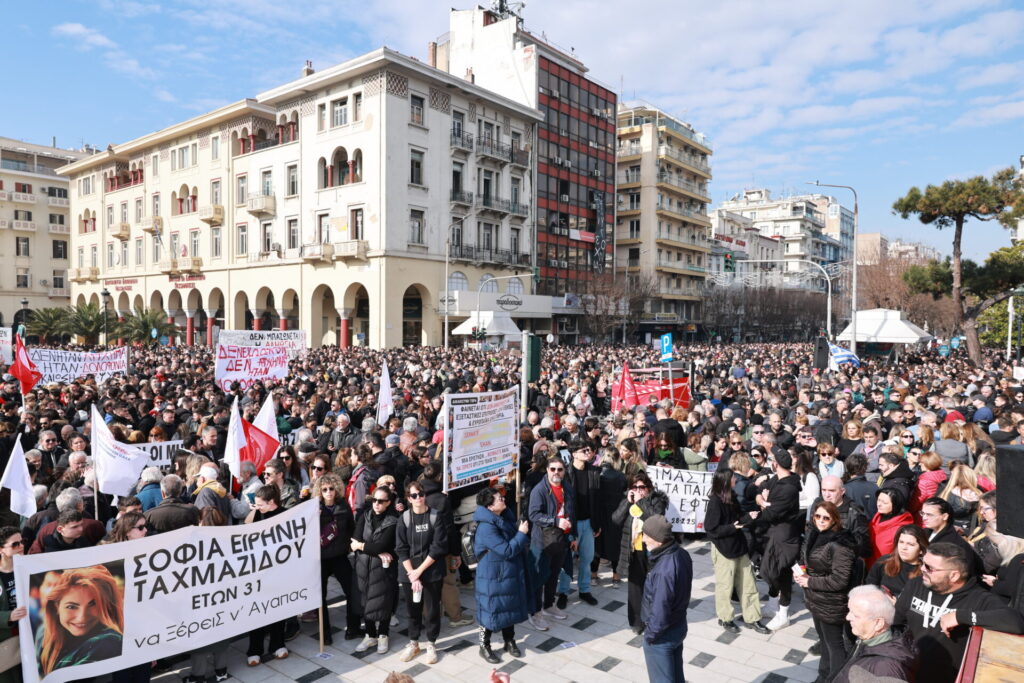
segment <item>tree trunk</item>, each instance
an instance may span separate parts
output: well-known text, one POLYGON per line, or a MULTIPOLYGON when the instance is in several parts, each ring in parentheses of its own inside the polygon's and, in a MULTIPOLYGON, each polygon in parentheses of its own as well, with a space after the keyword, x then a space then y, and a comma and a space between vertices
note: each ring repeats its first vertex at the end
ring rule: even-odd
POLYGON ((964 303, 961 289, 962 285, 962 270, 961 245, 964 220, 964 216, 957 216, 955 225, 955 229, 952 250, 952 297, 955 305, 954 318, 955 327, 959 329, 963 322, 964 316, 964 303))
POLYGON ((976 366, 980 365, 982 354, 977 325, 976 317, 970 316, 966 316, 961 324, 961 328, 966 336, 968 355, 972 363, 976 366))

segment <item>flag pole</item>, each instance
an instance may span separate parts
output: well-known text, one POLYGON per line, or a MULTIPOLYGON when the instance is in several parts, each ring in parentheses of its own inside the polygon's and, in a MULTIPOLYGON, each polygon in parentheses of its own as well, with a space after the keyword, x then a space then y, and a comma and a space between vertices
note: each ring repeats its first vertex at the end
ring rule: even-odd
POLYGON ((318 609, 319 635, 319 652, 323 655, 325 646, 324 623, 324 604, 322 602, 318 609))

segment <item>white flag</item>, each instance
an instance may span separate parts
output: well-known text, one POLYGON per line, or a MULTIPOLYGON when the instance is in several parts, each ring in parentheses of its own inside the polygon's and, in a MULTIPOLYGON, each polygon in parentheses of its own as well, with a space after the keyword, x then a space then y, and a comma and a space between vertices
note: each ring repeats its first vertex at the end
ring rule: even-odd
POLYGON ((32 488, 31 478, 21 442, 19 433, 16 439, 15 444, 3 474, 0 480, 0 487, 10 489, 10 509, 27 518, 38 512, 32 488))
POLYGON ((394 408, 390 378, 388 367, 385 359, 382 366, 379 395, 378 396, 376 421, 378 425, 384 425, 393 412, 394 408))
POLYGON ((231 408, 230 417, 225 446, 224 459, 234 477, 241 480, 240 465, 241 460, 240 451, 247 446, 247 441, 241 421, 238 406, 238 397, 236 396, 231 408))
POLYGON ((127 496, 138 482, 141 472, 150 461, 149 453, 133 446, 116 441, 94 403, 91 414, 93 442, 92 452, 98 488, 99 492, 120 496, 127 496))
POLYGON ((280 443, 280 436, 277 428, 276 417, 276 412, 273 394, 269 393, 259 412, 251 424, 256 427, 280 443))

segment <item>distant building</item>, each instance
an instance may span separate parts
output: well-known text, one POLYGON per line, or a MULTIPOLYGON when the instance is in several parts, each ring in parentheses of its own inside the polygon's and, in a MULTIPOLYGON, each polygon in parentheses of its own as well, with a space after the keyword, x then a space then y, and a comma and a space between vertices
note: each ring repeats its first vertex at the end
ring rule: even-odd
POLYGON ((895 240, 889 242, 887 251, 889 258, 897 259, 919 263, 942 260, 943 256, 939 250, 926 244, 915 242, 905 242, 901 240, 895 240))
POLYGON ((712 211, 710 217, 712 226, 710 231, 711 251, 709 265, 709 273, 713 275, 725 272, 725 255, 730 254, 733 258, 735 277, 746 286, 753 287, 777 286, 781 283, 779 263, 750 263, 746 261, 779 261, 781 257, 781 244, 779 240, 762 235, 758 229, 754 227, 753 219, 725 209, 718 208, 712 211))
POLYGON ((878 264, 889 252, 889 243, 886 237, 878 232, 873 233, 861 233, 858 235, 857 256, 857 264, 866 266, 878 264))

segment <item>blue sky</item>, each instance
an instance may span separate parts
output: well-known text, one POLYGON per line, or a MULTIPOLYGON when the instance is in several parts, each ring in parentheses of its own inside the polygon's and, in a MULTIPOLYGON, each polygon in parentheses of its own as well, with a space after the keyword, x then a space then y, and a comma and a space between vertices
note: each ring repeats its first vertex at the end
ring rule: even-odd
MULTIPOLYGON (((634 0, 624 4, 598 0, 531 0, 522 12, 528 28, 577 53, 596 78, 629 99, 642 99, 680 116, 711 137, 714 146, 712 195, 716 203, 750 187, 770 187, 776 195, 808 190, 807 179, 855 186, 861 195, 861 230, 930 243, 948 253, 951 234, 891 215, 890 206, 908 187, 990 172, 1014 164, 1024 150, 1020 133, 1024 110, 1024 5, 1004 0, 862 0, 846 3, 805 0, 772 1, 634 0)), ((0 48, 5 70, 0 134, 45 144, 55 135, 61 147, 122 142, 295 78, 307 58, 319 69, 384 45, 424 59, 427 42, 446 32, 450 0, 302 0, 186 0, 159 2, 108 0, 53 0, 4 6, 5 38, 0 48)), ((970 225, 964 253, 978 259, 1009 242, 1008 234, 996 225, 970 225)))

